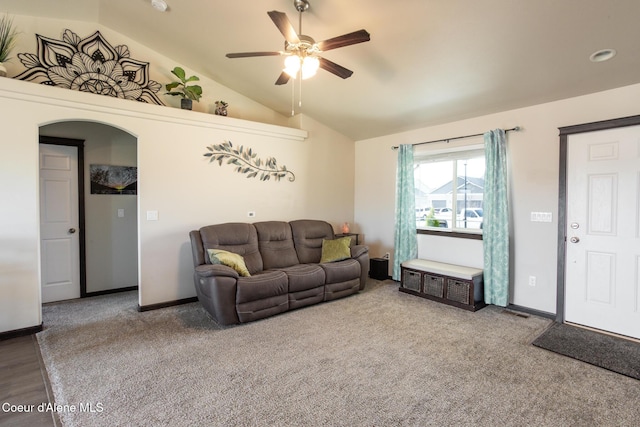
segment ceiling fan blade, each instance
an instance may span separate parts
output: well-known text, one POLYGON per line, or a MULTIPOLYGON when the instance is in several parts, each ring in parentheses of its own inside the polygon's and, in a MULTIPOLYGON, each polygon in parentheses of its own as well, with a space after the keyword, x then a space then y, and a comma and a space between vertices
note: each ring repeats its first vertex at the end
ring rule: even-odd
POLYGON ((350 70, 322 57, 319 57, 319 67, 344 79, 350 77, 354 72, 350 70))
POLYGON ((280 75, 275 83, 277 85, 282 85, 287 84, 290 78, 290 75, 283 71, 280 75))
POLYGON ((243 52, 241 53, 230 53, 226 54, 227 59, 228 58, 240 58, 249 57, 270 56, 279 56, 283 53, 279 52, 243 52))
POLYGON ((301 42, 294 28, 290 22, 286 14, 282 12, 274 11, 269 11, 268 14, 276 26, 283 35, 286 41, 292 44, 297 44, 301 42))
POLYGON ((321 51, 326 51, 359 43, 366 42, 370 40, 370 34, 366 30, 363 29, 347 34, 346 34, 322 41, 317 43, 318 47, 321 51))

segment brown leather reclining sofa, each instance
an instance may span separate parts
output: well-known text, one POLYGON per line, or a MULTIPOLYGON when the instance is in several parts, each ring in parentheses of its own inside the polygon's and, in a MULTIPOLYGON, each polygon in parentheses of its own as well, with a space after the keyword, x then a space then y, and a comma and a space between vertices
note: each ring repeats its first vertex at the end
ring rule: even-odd
POLYGON ((289 222, 273 221, 252 223, 228 223, 208 226, 190 232, 190 236, 195 270, 194 277, 197 296, 202 305, 219 324, 226 325, 249 322, 294 309, 351 295, 364 289, 369 268, 368 247, 361 245, 348 244, 344 258, 329 262, 320 262, 323 256, 323 243, 327 247, 339 242, 335 238, 332 226, 328 222, 317 220, 298 220, 289 222), (216 254, 219 250, 228 251, 234 256, 240 255, 246 266, 245 274, 219 261, 216 254))

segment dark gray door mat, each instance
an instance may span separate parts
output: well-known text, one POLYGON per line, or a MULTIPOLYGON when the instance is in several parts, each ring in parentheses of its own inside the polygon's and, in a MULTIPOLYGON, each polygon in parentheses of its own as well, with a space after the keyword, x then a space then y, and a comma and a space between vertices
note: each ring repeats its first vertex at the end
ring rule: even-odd
POLYGON ((640 343, 565 324, 555 323, 532 342, 532 345, 560 354, 624 375, 640 380, 640 343))

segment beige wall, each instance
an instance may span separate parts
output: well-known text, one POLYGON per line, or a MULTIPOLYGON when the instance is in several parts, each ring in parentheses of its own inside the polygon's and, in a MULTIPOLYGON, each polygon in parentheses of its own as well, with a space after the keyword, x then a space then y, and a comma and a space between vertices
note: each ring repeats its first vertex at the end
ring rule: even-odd
MULTIPOLYGON (((356 160, 355 219, 363 229, 374 257, 393 250, 394 205, 396 152, 391 150, 391 146, 484 132, 491 129, 521 126, 524 130, 508 135, 512 228, 512 263, 511 303, 551 313, 556 311, 557 228, 559 169, 559 148, 558 127, 604 120, 640 114, 640 84, 589 95, 421 129, 373 139, 356 142, 356 160), (552 212, 553 223, 530 222, 530 212, 552 212), (535 288, 528 285, 528 276, 537 276, 535 288)), ((476 266, 482 266, 482 246, 473 241, 439 237, 419 236, 419 253, 421 257, 476 266)))
MULTIPOLYGON (((120 100, 8 79, 0 79, 0 116, 4 125, 0 144, 0 179, 11 184, 0 186, 0 311, 0 332, 35 326, 41 323, 38 199, 38 133, 40 127, 61 122, 91 122, 118 128, 136 140, 139 172, 136 224, 138 230, 136 254, 140 305, 147 305, 194 296, 191 256, 187 232, 207 224, 232 221, 288 220, 302 218, 326 219, 336 227, 346 221, 353 222, 354 142, 301 114, 293 118, 283 116, 211 80, 202 79, 204 95, 192 112, 177 109, 179 99, 158 94, 167 107, 120 100), (296 174, 295 182, 248 179, 228 165, 209 164, 203 156, 207 146, 224 140, 253 149, 261 159, 273 157, 296 174), (212 116, 215 100, 229 101, 229 117, 212 116), (146 211, 159 211, 159 221, 146 221, 146 211), (254 220, 247 217, 247 211, 257 212, 254 220)), ((37 52, 35 33, 59 40, 66 28, 85 38, 99 30, 111 44, 128 46, 132 58, 150 62, 150 78, 163 84, 173 80, 170 70, 179 64, 191 75, 196 72, 105 27, 92 23, 15 15, 13 20, 21 32, 12 62, 7 64, 9 78, 25 70, 16 55, 37 52)))
MULTIPOLYGON (((191 256, 186 233, 205 224, 229 221, 247 221, 247 211, 256 211, 256 221, 273 219, 324 218, 336 226, 349 220, 354 230, 362 233, 374 257, 393 251, 393 224, 396 154, 390 146, 475 133, 497 128, 523 127, 522 132, 510 134, 508 145, 511 176, 512 254, 512 303, 548 312, 555 312, 557 247, 558 173, 558 127, 639 114, 640 85, 424 128, 355 143, 303 115, 289 119, 212 81, 203 81, 205 96, 192 112, 100 97, 0 78, 0 116, 5 124, 0 142, 0 182, 11 183, 0 188, 0 332, 40 324, 37 143, 39 127, 53 122, 85 120, 115 126, 133 135, 138 140, 139 191, 138 206, 138 262, 141 305, 146 305, 193 296, 191 256), (261 158, 272 156, 297 174, 295 182, 259 182, 235 173, 231 168, 208 164, 202 156, 207 145, 225 140, 254 149, 261 158), (230 117, 224 118, 209 115, 217 98, 230 102, 230 117), (553 223, 531 223, 531 211, 552 212, 553 223), (146 221, 148 210, 158 210, 160 221, 146 221), (538 277, 535 288, 527 285, 529 275, 538 277)), ((178 64, 100 25, 17 16, 15 20, 23 34, 15 52, 35 52, 35 33, 59 39, 65 27, 84 37, 99 29, 112 44, 127 44, 134 58, 151 62, 151 78, 165 84, 171 77, 169 70, 178 64)), ((477 266, 482 265, 482 250, 480 241, 420 236, 418 256, 477 266)), ((23 71, 16 58, 8 66, 10 77, 23 71)), ((173 107, 179 100, 163 97, 173 107)))
POLYGON ((289 220, 303 218, 326 219, 336 227, 345 221, 353 222, 354 143, 305 116, 296 118, 300 124, 309 128, 309 132, 301 130, 87 94, 8 79, 0 79, 0 115, 8 124, 0 141, 0 178, 13 184, 0 187, 0 198, 4 201, 0 210, 0 271, 0 332, 34 326, 41 323, 39 263, 38 206, 38 131, 40 126, 61 121, 89 121, 115 126, 137 138, 138 179, 138 230, 139 304, 148 305, 195 296, 192 280, 193 269, 188 238, 188 231, 210 224, 231 221, 289 220), (273 157, 296 174, 295 182, 248 179, 228 165, 209 164, 204 156, 207 146, 225 140, 252 149, 261 158, 273 157), (146 211, 158 211, 159 221, 146 221, 146 211), (247 211, 257 212, 254 219, 247 218, 247 211))

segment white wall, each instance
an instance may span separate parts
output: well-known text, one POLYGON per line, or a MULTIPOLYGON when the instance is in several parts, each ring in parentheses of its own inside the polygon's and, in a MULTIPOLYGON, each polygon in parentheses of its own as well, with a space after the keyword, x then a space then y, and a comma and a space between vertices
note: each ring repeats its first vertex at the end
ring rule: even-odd
POLYGON ((119 129, 98 123, 86 122, 61 122, 43 126, 40 131, 40 135, 79 139, 84 140, 84 176, 85 188, 84 195, 85 217, 86 269, 86 289, 87 293, 137 286, 138 277, 137 242, 137 195, 117 195, 91 194, 89 173, 91 164, 123 166, 137 166, 137 145, 136 138, 119 129), (124 216, 118 217, 118 209, 123 209, 124 216))
POLYGON ((192 280, 193 267, 187 232, 205 225, 230 221, 254 221, 247 218, 247 211, 256 211, 255 221, 309 218, 327 219, 336 228, 345 221, 353 222, 354 165, 354 143, 305 116, 297 118, 302 125, 309 126, 310 132, 295 129, 99 96, 8 79, 0 79, 0 116, 7 125, 0 140, 0 178, 13 184, 0 186, 0 198, 3 202, 0 208, 0 332, 35 326, 41 323, 39 263, 38 204, 38 131, 40 126, 60 121, 93 121, 117 127, 133 135, 138 140, 138 228, 139 304, 149 305, 195 296, 192 280), (225 140, 252 149, 262 159, 272 157, 296 174, 295 181, 262 181, 245 177, 226 164, 209 163, 203 155, 207 146, 225 140), (159 221, 146 221, 146 211, 159 211, 159 221))
MULTIPOLYGON (((573 125, 640 114, 640 84, 584 96, 416 130, 362 141, 356 141, 355 219, 361 226, 372 256, 379 256, 386 252, 393 252, 396 152, 391 150, 391 146, 485 132, 491 129, 521 126, 524 130, 508 135, 512 228, 512 281, 511 303, 551 313, 556 311, 557 222, 559 174, 559 148, 558 127, 573 125), (553 223, 530 222, 530 212, 552 212, 553 223), (537 276, 536 287, 528 286, 528 276, 537 276)), ((481 267, 482 247, 477 241, 428 236, 419 236, 419 256, 481 267)))

